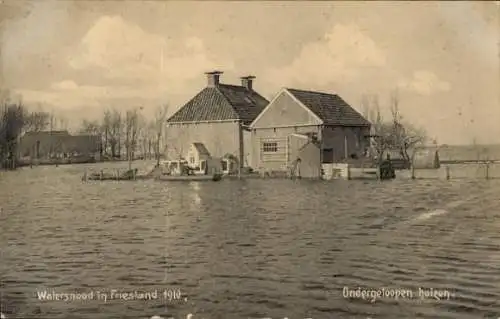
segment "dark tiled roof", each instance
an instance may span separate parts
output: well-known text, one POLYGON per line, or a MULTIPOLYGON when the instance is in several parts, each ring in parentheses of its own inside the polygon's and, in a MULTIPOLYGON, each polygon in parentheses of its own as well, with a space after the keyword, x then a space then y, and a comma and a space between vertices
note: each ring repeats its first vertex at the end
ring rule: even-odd
POLYGON ((242 86, 220 84, 216 87, 206 87, 168 119, 167 123, 186 122, 212 121, 229 120, 242 120, 244 124, 249 124, 256 118, 269 102, 255 91, 251 91, 242 86))
POLYGON ((308 91, 293 89, 286 89, 315 114, 327 125, 358 126, 366 126, 370 125, 370 122, 364 118, 361 114, 344 101, 341 97, 335 94, 331 94, 319 92, 308 91))
POLYGON ((31 153, 38 142, 39 144, 39 151, 42 156, 47 154, 49 152, 65 152, 94 153, 99 151, 101 140, 100 136, 94 135, 71 135, 66 131, 41 131, 39 132, 28 132, 21 137, 19 150, 22 156, 27 156, 31 153))
POLYGON ((51 131, 30 131, 25 133, 24 136, 34 136, 42 138, 45 138, 51 136, 68 136, 70 135, 68 131, 64 130, 55 130, 51 131))
POLYGON ((210 156, 210 154, 208 150, 203 143, 195 142, 193 144, 197 151, 200 155, 205 155, 210 156))

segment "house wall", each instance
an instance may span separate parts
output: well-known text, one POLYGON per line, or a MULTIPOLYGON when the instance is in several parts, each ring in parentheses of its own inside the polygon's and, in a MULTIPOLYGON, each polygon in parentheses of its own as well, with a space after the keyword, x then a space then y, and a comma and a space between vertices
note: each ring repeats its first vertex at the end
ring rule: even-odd
POLYGON ((261 170, 286 170, 291 162, 295 159, 296 155, 292 154, 291 148, 289 142, 289 135, 296 133, 300 134, 309 133, 317 133, 319 138, 321 133, 320 128, 321 122, 313 113, 303 106, 286 91, 282 91, 278 95, 252 124, 252 164, 254 169, 261 170), (264 142, 277 143, 278 148, 277 152, 271 153, 264 152, 262 146, 264 142))
POLYGON ((304 146, 310 142, 308 137, 300 136, 302 135, 293 134, 288 137, 289 151, 289 161, 290 165, 292 163, 299 158, 300 158, 300 151, 304 146))
POLYGON ((264 110, 251 126, 254 128, 263 128, 285 126, 293 126, 298 124, 316 126, 322 124, 314 114, 296 101, 290 94, 283 90, 264 110))
POLYGON ((256 129, 252 132, 252 154, 253 152, 252 161, 255 169, 267 169, 276 170, 285 168, 296 156, 293 152, 294 149, 293 144, 292 134, 316 133, 321 141, 322 149, 334 149, 329 155, 333 157, 330 159, 324 157, 321 161, 338 162, 345 160, 345 142, 347 139, 347 145, 348 157, 355 153, 359 158, 363 157, 365 148, 368 147, 369 140, 363 137, 369 134, 369 128, 353 127, 335 127, 325 126, 322 130, 320 126, 296 126, 292 127, 262 128, 256 129), (273 158, 263 152, 262 145, 263 142, 277 142, 280 150, 273 158), (288 147, 287 143, 288 138, 288 147))
POLYGON ((321 174, 321 164, 320 162, 321 158, 320 151, 320 147, 315 144, 310 142, 303 147, 299 152, 299 156, 301 160, 298 166, 299 173, 301 177, 306 178, 320 178, 321 174))
POLYGON ((221 157, 228 153, 233 155, 239 158, 240 154, 240 145, 242 144, 240 138, 240 124, 236 122, 217 122, 201 123, 179 124, 169 124, 166 129, 166 146, 167 150, 165 155, 167 159, 177 159, 181 156, 187 159, 187 154, 192 143, 197 142, 203 143, 210 153, 212 157, 221 157))
POLYGON ((307 125, 309 126, 282 127, 254 129, 252 133, 252 160, 253 168, 257 170, 283 170, 287 169, 288 165, 294 160, 291 146, 288 142, 290 135, 295 134, 315 133, 319 136, 321 131, 319 126, 307 125), (264 152, 261 144, 265 142, 274 142, 278 144, 278 150, 275 154, 264 152))
POLYGON ((254 167, 253 156, 252 149, 253 151, 252 138, 252 132, 248 130, 243 130, 243 159, 244 157, 243 166, 246 167, 254 167))

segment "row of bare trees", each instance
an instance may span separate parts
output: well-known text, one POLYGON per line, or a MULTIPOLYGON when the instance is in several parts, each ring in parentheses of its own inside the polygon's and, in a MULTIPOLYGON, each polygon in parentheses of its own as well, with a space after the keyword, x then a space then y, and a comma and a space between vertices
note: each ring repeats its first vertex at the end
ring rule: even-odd
POLYGON ((30 111, 23 103, 21 99, 14 100, 9 91, 0 89, 0 167, 8 169, 12 169, 16 167, 16 163, 20 136, 25 132, 34 131, 42 131, 59 127, 64 126, 64 120, 56 118, 53 114, 44 111, 40 108, 36 111, 30 111))
POLYGON ((105 110, 101 119, 93 121, 83 120, 80 130, 81 133, 99 135, 102 137, 102 151, 104 156, 113 159, 123 158, 123 154, 129 160, 136 158, 138 152, 142 158, 151 159, 155 158, 159 164, 161 155, 164 151, 164 136, 165 132, 164 128, 167 117, 168 105, 161 105, 156 111, 153 118, 148 118, 143 115, 141 111, 142 108, 129 110, 124 114, 116 109, 111 109, 105 110))
POLYGON ((0 167, 7 169, 14 169, 16 166, 16 162, 19 136, 22 132, 24 124, 24 116, 25 112, 24 107, 20 104, 11 104, 2 103, 2 109, 0 121, 0 167))
POLYGON ((362 106, 364 109, 365 116, 372 124, 370 154, 372 157, 378 160, 379 164, 385 159, 384 156, 389 151, 398 151, 402 159, 409 163, 413 160, 409 154, 410 150, 423 146, 427 139, 427 135, 424 129, 418 128, 406 121, 404 119, 400 112, 400 100, 397 90, 391 94, 389 101, 390 119, 385 119, 382 115, 380 101, 377 95, 365 95, 362 99, 362 106))

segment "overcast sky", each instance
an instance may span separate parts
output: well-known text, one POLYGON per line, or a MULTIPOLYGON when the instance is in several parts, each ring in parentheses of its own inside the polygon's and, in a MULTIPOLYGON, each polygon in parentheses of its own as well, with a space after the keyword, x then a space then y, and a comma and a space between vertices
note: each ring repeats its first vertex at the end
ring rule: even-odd
POLYGON ((401 110, 405 119, 426 128, 430 136, 437 137, 439 143, 457 144, 470 143, 474 138, 480 143, 500 143, 500 57, 499 53, 500 7, 497 2, 365 2, 188 2, 134 1, 126 2, 44 1, 0 0, 1 37, 0 60, 2 86, 20 94, 27 105, 40 105, 72 119, 74 123, 83 117, 96 118, 107 106, 125 110, 142 105, 147 113, 163 102, 169 102, 173 112, 206 85, 204 72, 216 69, 224 71, 222 82, 238 84, 240 75, 256 75, 255 89, 269 99, 282 87, 289 87, 337 93, 361 112, 362 95, 378 94, 384 108, 392 91, 398 88, 401 110))

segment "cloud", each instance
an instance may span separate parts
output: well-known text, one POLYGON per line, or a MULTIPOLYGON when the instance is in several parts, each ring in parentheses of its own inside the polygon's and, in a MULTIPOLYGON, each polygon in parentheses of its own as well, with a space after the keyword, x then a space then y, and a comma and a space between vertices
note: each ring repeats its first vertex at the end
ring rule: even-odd
POLYGON ((67 64, 73 71, 74 79, 85 79, 83 85, 71 79, 66 79, 52 83, 47 90, 21 88, 17 91, 26 102, 40 103, 67 110, 79 107, 107 107, 116 105, 130 108, 140 101, 154 105, 162 101, 176 102, 189 86, 185 84, 194 78, 202 78, 204 72, 214 69, 231 70, 235 67, 232 62, 225 63, 209 56, 203 40, 197 37, 192 37, 175 40, 168 39, 156 34, 150 33, 118 16, 103 16, 97 20, 84 36, 75 50, 67 58, 67 64))
MULTIPOLYGON (((20 94, 27 103, 40 103, 43 105, 55 106, 61 109, 70 109, 76 107, 80 107, 87 106, 91 107, 114 106, 105 104, 111 101, 136 101, 137 99, 154 100, 161 96, 161 92, 159 88, 155 87, 151 87, 115 86, 111 87, 84 85, 77 85, 74 81, 66 80, 61 82, 55 83, 51 86, 52 90, 17 90, 16 93, 20 94)), ((121 107, 131 107, 136 106, 121 102, 121 107)))
POLYGON ((434 93, 441 92, 445 92, 451 90, 451 84, 445 81, 439 79, 437 75, 431 71, 425 70, 414 71, 412 78, 408 80, 401 80, 398 87, 405 89, 424 95, 430 95, 434 93))
POLYGON ((183 83, 201 75, 208 70, 215 69, 229 70, 233 67, 232 63, 222 64, 209 56, 202 39, 196 37, 192 37, 180 43, 165 38, 159 35, 147 32, 138 26, 128 22, 119 16, 104 16, 97 20, 83 38, 77 53, 69 59, 70 66, 79 70, 87 68, 97 67, 101 69, 102 75, 108 78, 125 78, 145 82, 167 83, 171 86, 177 87, 183 83))
POLYGON ((384 66, 386 63, 386 57, 384 52, 370 37, 363 33, 361 29, 355 25, 347 25, 337 24, 331 31, 327 33, 319 40, 311 43, 305 44, 296 58, 287 66, 271 70, 268 77, 279 82, 288 81, 320 85, 334 81, 351 81, 367 69, 384 66))
POLYGON ((78 86, 74 81, 68 80, 64 80, 64 81, 53 83, 51 87, 56 90, 73 90, 78 88, 78 86))

